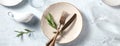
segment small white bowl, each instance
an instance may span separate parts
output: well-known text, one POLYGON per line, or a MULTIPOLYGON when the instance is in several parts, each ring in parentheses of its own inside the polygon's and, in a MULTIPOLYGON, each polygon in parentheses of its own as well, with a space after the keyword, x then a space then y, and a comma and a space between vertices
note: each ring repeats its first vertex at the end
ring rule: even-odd
POLYGON ((14 6, 22 2, 24 0, 0 0, 0 4, 6 6, 14 6))

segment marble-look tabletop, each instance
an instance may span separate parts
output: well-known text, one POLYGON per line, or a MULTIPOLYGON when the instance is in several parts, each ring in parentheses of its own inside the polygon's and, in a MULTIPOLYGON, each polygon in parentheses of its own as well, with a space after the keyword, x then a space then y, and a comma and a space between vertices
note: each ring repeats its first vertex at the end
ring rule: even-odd
MULTIPOLYGON (((78 38, 71 42, 66 44, 56 44, 56 46, 120 46, 120 35, 119 37, 120 30, 119 32, 120 28, 119 20, 120 18, 120 8, 119 6, 113 7, 110 6, 105 4, 105 3, 101 1, 103 0, 44 0, 44 4, 40 7, 37 8, 32 6, 31 4, 32 0, 24 0, 23 2, 18 5, 11 7, 4 6, 0 5, 0 46, 45 46, 45 45, 48 41, 48 39, 44 34, 41 29, 40 24, 40 19, 44 10, 50 5, 58 2, 67 2, 72 4, 78 8, 82 14, 83 20, 83 28, 81 33, 78 38), (8 15, 8 12, 19 12, 17 13, 29 12, 33 13, 36 17, 33 21, 35 21, 29 24, 25 24, 14 21, 13 18, 8 15), (25 29, 29 29, 33 31, 35 32, 33 32, 31 37, 28 37, 28 35, 24 35, 24 39, 22 40, 18 37, 16 37, 17 33, 16 34, 15 30, 23 30, 25 29)), ((40 3, 42 3, 41 1, 40 3)), ((36 5, 37 7, 37 4, 36 5)))

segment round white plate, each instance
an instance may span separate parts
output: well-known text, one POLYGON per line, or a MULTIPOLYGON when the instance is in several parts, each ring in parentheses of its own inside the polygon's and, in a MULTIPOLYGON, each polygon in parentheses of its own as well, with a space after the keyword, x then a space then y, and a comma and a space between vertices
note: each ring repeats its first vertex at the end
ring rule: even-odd
POLYGON ((111 6, 119 6, 120 4, 120 0, 103 0, 103 2, 111 6))
POLYGON ((57 31, 49 25, 45 18, 46 15, 48 15, 48 12, 52 14, 54 19, 58 26, 59 24, 59 20, 63 11, 65 11, 69 14, 66 20, 67 21, 72 17, 75 12, 77 15, 77 16, 74 22, 65 30, 63 34, 65 34, 61 37, 60 35, 59 38, 57 40, 58 43, 68 43, 72 41, 78 37, 81 31, 82 27, 82 17, 79 11, 76 7, 71 4, 63 2, 58 2, 60 3, 56 3, 51 5, 44 11, 41 21, 41 27, 45 35, 50 39, 56 34, 52 33, 55 31, 57 31))
POLYGON ((0 0, 0 4, 6 6, 14 6, 22 2, 24 0, 0 0))

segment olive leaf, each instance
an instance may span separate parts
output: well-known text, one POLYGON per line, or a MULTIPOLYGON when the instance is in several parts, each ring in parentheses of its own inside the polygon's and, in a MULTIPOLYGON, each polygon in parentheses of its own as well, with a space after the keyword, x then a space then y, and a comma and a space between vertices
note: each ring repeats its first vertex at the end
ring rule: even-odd
POLYGON ((28 32, 34 32, 28 29, 23 29, 28 32))
POLYGON ((28 34, 29 38, 31 35, 32 32, 34 32, 28 29, 23 29, 26 31, 14 31, 18 33, 16 37, 21 37, 21 39, 23 39, 23 35, 26 34, 28 34))
POLYGON ((49 14, 45 17, 49 25, 55 29, 57 29, 57 24, 55 22, 51 13, 47 13, 49 14))

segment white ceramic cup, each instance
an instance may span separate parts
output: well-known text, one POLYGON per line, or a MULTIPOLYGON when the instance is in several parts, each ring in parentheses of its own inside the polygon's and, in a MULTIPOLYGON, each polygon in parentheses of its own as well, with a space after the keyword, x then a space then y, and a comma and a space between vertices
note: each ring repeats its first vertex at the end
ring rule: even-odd
POLYGON ((26 12, 22 13, 12 12, 8 12, 8 15, 12 17, 15 21, 19 22, 26 23, 30 22, 34 15, 32 13, 26 12))

